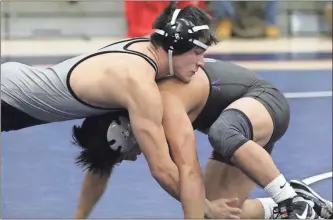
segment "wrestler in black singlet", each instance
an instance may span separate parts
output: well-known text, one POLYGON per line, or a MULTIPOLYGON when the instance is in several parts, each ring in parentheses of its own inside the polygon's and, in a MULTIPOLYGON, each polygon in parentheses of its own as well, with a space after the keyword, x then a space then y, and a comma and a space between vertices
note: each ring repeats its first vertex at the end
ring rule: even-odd
POLYGON ((280 139, 286 131, 289 125, 290 113, 288 102, 282 93, 272 85, 266 81, 262 79, 252 71, 236 65, 229 62, 225 62, 212 59, 206 59, 204 69, 210 81, 211 87, 209 96, 206 105, 198 117, 193 124, 193 128, 203 131, 209 129, 213 123, 217 120, 222 111, 233 102, 243 97, 252 97, 259 101, 266 107, 272 118, 274 125, 274 129, 273 134, 269 142, 269 144, 273 143, 280 139))

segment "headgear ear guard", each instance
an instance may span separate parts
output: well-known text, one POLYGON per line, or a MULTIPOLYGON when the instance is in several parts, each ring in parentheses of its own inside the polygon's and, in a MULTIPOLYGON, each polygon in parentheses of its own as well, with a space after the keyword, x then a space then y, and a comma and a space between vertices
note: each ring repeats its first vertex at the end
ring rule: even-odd
POLYGON ((106 137, 110 147, 113 150, 117 150, 120 146, 120 153, 124 153, 131 150, 135 147, 137 147, 137 143, 132 132, 130 123, 128 118, 123 116, 119 116, 116 120, 112 120, 112 121, 107 130, 107 132, 106 137))
POLYGON ((171 21, 164 26, 164 30, 156 29, 155 32, 165 37, 165 41, 163 41, 163 46, 164 50, 168 52, 169 62, 169 67, 170 75, 174 75, 173 69, 172 58, 173 54, 179 54, 184 53, 190 50, 194 47, 197 46, 205 50, 209 47, 198 40, 198 32, 201 30, 209 30, 208 25, 204 25, 196 26, 191 22, 187 20, 182 18, 177 20, 178 15, 181 10, 180 9, 176 9, 173 14, 171 21))

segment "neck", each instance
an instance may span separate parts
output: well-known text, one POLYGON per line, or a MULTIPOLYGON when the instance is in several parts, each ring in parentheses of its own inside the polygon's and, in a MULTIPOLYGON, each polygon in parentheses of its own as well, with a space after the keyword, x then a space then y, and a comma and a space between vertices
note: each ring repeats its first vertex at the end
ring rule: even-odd
POLYGON ((160 47, 156 48, 151 43, 148 47, 148 49, 152 54, 158 67, 158 72, 156 78, 159 79, 164 77, 170 75, 170 73, 168 63, 169 63, 168 58, 168 54, 160 47))

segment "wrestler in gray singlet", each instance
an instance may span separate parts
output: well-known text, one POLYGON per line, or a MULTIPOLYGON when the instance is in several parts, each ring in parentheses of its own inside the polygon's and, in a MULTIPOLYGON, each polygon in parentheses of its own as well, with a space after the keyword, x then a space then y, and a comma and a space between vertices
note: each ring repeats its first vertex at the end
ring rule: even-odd
POLYGON ((1 100, 13 107, 20 110, 28 115, 45 122, 52 122, 84 118, 89 116, 102 114, 108 112, 118 110, 116 109, 105 109, 93 106, 86 103, 79 99, 72 91, 69 84, 69 80, 72 70, 81 62, 91 57, 106 53, 127 53, 137 55, 143 58, 157 71, 157 65, 151 58, 139 52, 126 50, 131 44, 141 42, 149 42, 149 39, 143 38, 134 39, 121 41, 107 46, 95 52, 78 56, 67 60, 48 68, 39 68, 15 62, 9 62, 1 65, 1 100))

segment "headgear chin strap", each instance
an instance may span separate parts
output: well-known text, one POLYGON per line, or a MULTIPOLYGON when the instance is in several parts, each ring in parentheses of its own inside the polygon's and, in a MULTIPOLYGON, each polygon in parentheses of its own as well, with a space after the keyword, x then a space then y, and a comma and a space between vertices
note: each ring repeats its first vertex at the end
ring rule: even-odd
POLYGON ((169 67, 170 75, 174 75, 172 57, 176 54, 181 54, 186 52, 190 50, 195 46, 197 46, 205 50, 209 47, 205 44, 199 41, 198 36, 198 32, 202 30, 209 30, 208 25, 204 25, 196 26, 191 22, 187 20, 182 18, 177 20, 178 15, 181 10, 180 9, 176 9, 173 14, 171 21, 164 27, 164 30, 156 29, 155 32, 165 37, 165 40, 162 46, 163 46, 164 50, 168 52, 169 67))

